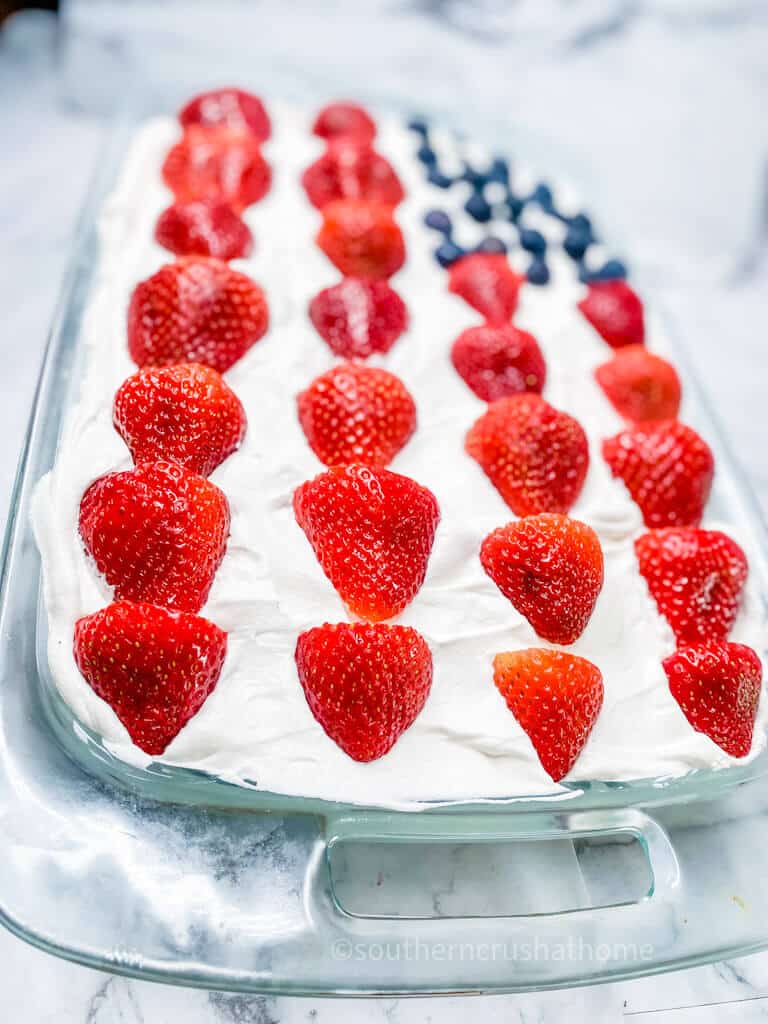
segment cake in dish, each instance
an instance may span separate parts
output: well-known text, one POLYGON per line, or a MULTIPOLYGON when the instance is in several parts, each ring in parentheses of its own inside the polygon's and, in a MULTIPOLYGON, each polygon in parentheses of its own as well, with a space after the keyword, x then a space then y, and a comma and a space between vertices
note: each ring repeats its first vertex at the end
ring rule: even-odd
POLYGON ((761 700, 763 610, 748 538, 708 510, 715 461, 705 438, 686 423, 686 397, 662 333, 565 184, 543 184, 523 168, 416 121, 406 124, 342 102, 308 114, 229 89, 198 96, 176 117, 153 118, 140 128, 101 216, 99 267, 82 326, 82 376, 52 470, 37 486, 33 516, 43 564, 50 674, 64 702, 119 758, 138 767, 158 760, 266 791, 395 807, 559 792, 569 782, 650 779, 745 763, 765 747, 765 700, 761 700))

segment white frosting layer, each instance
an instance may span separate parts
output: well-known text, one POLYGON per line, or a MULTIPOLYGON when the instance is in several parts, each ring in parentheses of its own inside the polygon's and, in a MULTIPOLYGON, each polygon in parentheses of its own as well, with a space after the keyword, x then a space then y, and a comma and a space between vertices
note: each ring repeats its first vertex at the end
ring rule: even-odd
MULTIPOLYGON (((434 686, 423 712, 386 757, 369 764, 355 764, 326 735, 308 710, 292 657, 298 632, 348 617, 292 515, 293 488, 322 470, 297 423, 294 395, 335 361, 306 316, 309 299, 339 276, 313 242, 320 218, 304 197, 298 177, 321 150, 304 115, 282 109, 274 112, 274 139, 266 146, 275 181, 267 198, 245 214, 257 241, 253 258, 235 263, 265 287, 271 310, 270 332, 226 376, 248 411, 246 442, 211 476, 231 501, 232 529, 228 550, 202 613, 230 633, 224 670, 213 694, 158 759, 271 791, 393 806, 417 802, 546 793, 558 790, 492 683, 491 658, 499 651, 546 645, 483 573, 477 554, 485 533, 513 518, 502 499, 463 449, 464 432, 485 407, 458 377, 449 360, 450 345, 459 332, 480 319, 463 301, 448 294, 446 276, 431 254, 437 239, 421 222, 426 209, 461 204, 460 187, 447 194, 428 185, 413 155, 417 140, 396 122, 381 122, 378 145, 394 164, 408 192, 396 214, 406 236, 408 261, 393 283, 409 306, 411 327, 381 362, 404 380, 418 403, 419 429, 391 466, 434 490, 443 514, 423 589, 398 621, 418 628, 434 652, 434 686)), ((669 693, 661 661, 674 647, 671 631, 657 612, 637 571, 632 544, 642 520, 622 484, 612 480, 599 454, 599 441, 622 426, 591 373, 611 352, 575 309, 583 290, 561 249, 548 255, 554 281, 547 288, 524 287, 516 321, 537 336, 548 362, 547 400, 578 417, 590 439, 592 462, 584 492, 571 513, 596 527, 605 551, 605 584, 589 626, 571 650, 597 663, 605 679, 605 702, 596 726, 569 779, 618 780, 667 776, 735 763, 707 737, 693 730, 669 693)), ((129 453, 110 423, 114 391, 135 368, 126 353, 125 316, 131 289, 170 258, 152 239, 156 217, 171 199, 160 178, 160 162, 179 131, 171 119, 156 119, 140 130, 100 222, 102 246, 96 284, 83 326, 85 357, 79 402, 68 417, 54 470, 40 483, 35 506, 35 531, 43 557, 51 672, 60 693, 80 719, 103 737, 112 751, 132 765, 148 763, 108 705, 95 695, 76 669, 71 647, 74 621, 108 604, 112 595, 84 554, 77 532, 78 502, 89 483, 107 471, 130 467, 129 453)), ((761 650, 763 635, 760 602, 752 580, 732 637, 761 650)), ((525 219, 553 236, 560 225, 528 208, 525 219)), ((763 699, 751 756, 765 743, 763 699)), ((663 340, 651 322, 649 345, 664 350, 663 340)))

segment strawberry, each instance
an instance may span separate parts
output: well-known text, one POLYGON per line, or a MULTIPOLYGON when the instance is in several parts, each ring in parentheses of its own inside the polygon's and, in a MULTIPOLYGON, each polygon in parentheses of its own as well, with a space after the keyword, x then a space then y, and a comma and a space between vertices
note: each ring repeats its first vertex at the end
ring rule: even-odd
POLYGON ((197 201, 171 204, 159 217, 155 229, 155 239, 162 246, 177 255, 193 255, 212 256, 224 260, 234 259, 248 256, 252 249, 253 240, 250 230, 243 220, 225 203, 215 198, 197 201))
POLYGON ((386 353, 408 326, 408 313, 404 302, 385 280, 366 280, 354 277, 346 277, 337 284, 321 291, 312 300, 309 307, 310 320, 337 357, 363 359, 375 352, 386 353))
POLYGON ((338 365, 315 379, 297 398, 299 420, 310 445, 320 461, 329 466, 353 462, 382 467, 387 466, 413 434, 416 427, 416 408, 412 397, 400 379, 386 370, 349 362, 338 365))
POLYGON ((622 279, 592 283, 588 286, 587 295, 578 303, 578 307, 589 322, 606 342, 615 349, 626 345, 644 344, 645 336, 643 306, 640 299, 631 287, 622 279))
POLYGON ((217 371, 195 362, 159 368, 151 367, 139 371, 123 383, 116 394, 113 411, 114 425, 129 448, 135 464, 164 460, 176 463, 202 476, 207 476, 240 446, 246 427, 246 417, 242 404, 217 371))
POLYGON ((326 575, 352 613, 371 622, 394 617, 411 602, 423 583, 440 514, 436 499, 430 491, 409 478, 381 469, 352 464, 333 468, 298 487, 294 495, 293 504, 297 523, 303 529, 326 575))
POLYGON ((672 364, 647 350, 644 345, 628 345, 616 350, 610 359, 596 368, 595 375, 598 383, 618 413, 628 421, 654 421, 677 418, 681 399, 681 387, 678 375, 672 364))
POLYGON ((532 742, 542 766, 555 782, 560 781, 572 768, 586 743, 602 706, 604 689, 600 670, 588 660, 564 652, 533 648, 519 651, 497 654, 494 659, 494 682, 516 720, 532 742))
POLYGON ((330 202, 342 199, 357 199, 374 201, 393 207, 403 200, 404 194, 399 178, 388 161, 369 146, 364 146, 348 141, 331 143, 326 150, 303 174, 302 183, 310 202, 320 210, 330 202))
POLYGON ((327 140, 343 139, 353 141, 363 145, 368 144, 374 139, 376 128, 374 121, 364 109, 355 103, 347 102, 334 102, 321 109, 314 122, 312 130, 314 134, 327 140))
POLYGON ((128 315, 128 347, 131 358, 140 366, 161 366, 181 362, 200 362, 223 373, 243 356, 264 334, 268 325, 267 303, 261 288, 249 277, 230 268, 225 262, 212 258, 189 256, 164 266, 150 277, 137 285, 131 297, 128 315))
POLYGON ((133 742, 148 755, 160 755, 188 721, 197 713, 218 682, 227 650, 227 634, 208 620, 191 614, 174 612, 148 604, 120 601, 76 621, 74 633, 74 656, 81 674, 99 697, 108 703, 127 730, 133 742))
POLYGON ((355 623, 327 624, 303 633, 298 638, 295 655, 299 679, 312 714, 333 742, 355 761, 370 762, 385 755, 416 718, 425 704, 432 683, 432 660, 429 648, 420 634, 410 627, 355 623))
POLYGON ((761 692, 762 668, 760 659, 752 649, 742 644, 714 641, 681 648, 663 661, 663 666, 669 682, 670 691, 693 728, 706 735, 731 757, 743 757, 750 753, 754 724, 761 692))
POLYGON ((571 644, 583 633, 591 616, 603 584, 603 552, 598 538, 592 527, 560 514, 544 513, 536 516, 529 516, 495 530, 485 538, 481 546, 480 559, 486 572, 512 604, 532 625, 538 636, 553 643, 571 644))
POLYGON ((389 277, 402 267, 405 260, 405 247, 402 234, 392 215, 391 209, 383 204, 355 199, 346 199, 329 203, 323 210, 323 223, 316 239, 318 245, 335 266, 346 276, 355 276, 367 279, 377 279, 389 277))
POLYGON ((532 335, 509 324, 486 324, 467 329, 460 334, 452 347, 451 356, 454 367, 470 388, 480 399, 490 402, 509 395, 528 391, 541 393, 546 379, 546 364, 538 344, 532 335))
POLYGON ((477 461, 507 504, 517 516, 523 516, 545 512, 567 512, 579 496, 586 476, 589 462, 588 442, 583 430, 575 419, 551 406, 539 396, 530 392, 503 398, 491 403, 487 411, 476 421, 467 434, 465 446, 467 453, 477 461))
POLYGON ((635 546, 640 571, 660 612, 668 621, 679 645, 726 640, 739 611, 742 590, 748 576, 748 563, 744 553, 737 543, 722 532, 681 527, 651 531, 637 538, 635 546))
POLYGON ((669 526, 696 526, 700 522, 711 487, 714 471, 714 460, 708 445, 693 429, 675 420, 636 424, 603 442, 603 455, 614 476, 622 479, 641 512, 646 526, 653 528, 669 526))
POLYGON ((519 292, 525 278, 512 270, 504 253, 473 253, 462 257, 451 265, 449 273, 449 290, 462 298, 471 306, 482 314, 487 321, 494 324, 505 323, 510 320, 517 306, 519 292))
POLYGON ((271 182, 271 170, 261 152, 259 143, 253 136, 221 127, 192 126, 186 129, 182 139, 169 149, 162 168, 163 179, 179 203, 210 199, 227 203, 238 213, 261 199, 268 192, 271 182))
POLYGON ((179 122, 185 127, 192 125, 215 126, 224 126, 230 129, 249 132, 259 141, 265 141, 270 137, 271 129, 269 117, 262 102, 257 96, 237 88, 223 88, 205 92, 192 98, 179 112, 179 122))
POLYGON ((203 606, 226 548, 230 519, 228 500, 214 484, 178 465, 166 462, 143 463, 134 470, 108 473, 90 485, 80 502, 79 529, 85 547, 117 599, 145 602, 183 611, 196 612, 203 606))

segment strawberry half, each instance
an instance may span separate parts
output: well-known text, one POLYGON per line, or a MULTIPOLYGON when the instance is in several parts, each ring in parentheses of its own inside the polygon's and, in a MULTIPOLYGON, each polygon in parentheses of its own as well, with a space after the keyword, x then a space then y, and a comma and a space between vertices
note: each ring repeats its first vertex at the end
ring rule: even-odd
POLYGON ((362 144, 370 143, 375 136, 376 128, 374 121, 364 109, 355 103, 341 101, 332 103, 321 109, 314 122, 312 130, 314 134, 329 141, 341 139, 349 140, 362 144))
POLYGON ((109 704, 137 746, 149 755, 160 755, 188 721, 197 713, 218 682, 227 650, 227 635, 209 620, 190 614, 173 612, 148 604, 119 601, 76 622, 74 633, 74 656, 80 672, 97 695, 109 704))
POLYGON ((257 96, 236 88, 222 88, 205 92, 192 98, 181 110, 178 115, 180 123, 185 127, 192 125, 215 126, 224 126, 231 129, 250 132, 258 141, 265 141, 270 137, 271 131, 270 119, 262 102, 257 96))
POLYGON ((596 368, 595 377, 603 391, 618 413, 627 420, 638 422, 646 422, 677 418, 681 399, 681 384, 676 370, 668 361, 650 352, 642 345, 629 345, 616 350, 611 359, 596 368))
POLYGON ((216 572, 225 552, 230 522, 229 506, 226 497, 214 484, 174 463, 156 462, 142 464, 133 470, 106 474, 89 486, 79 505, 79 530, 86 549, 109 586, 113 587, 115 598, 155 604, 175 610, 197 612, 205 603, 216 572))
POLYGON ((401 268, 405 260, 405 246, 401 230, 393 218, 390 207, 377 203, 355 199, 347 199, 329 203, 323 210, 323 223, 316 239, 318 245, 330 260, 344 275, 372 279, 388 278, 401 268))
POLYGON ((517 306, 519 291, 526 278, 512 270, 504 253, 473 253, 462 257, 451 265, 449 273, 449 290, 462 298, 471 306, 482 314, 488 322, 496 324, 509 322, 517 306))
POLYGON ((352 759, 359 762, 370 762, 385 755, 416 718, 425 704, 432 683, 432 660, 430 651, 424 639, 413 628, 378 624, 343 623, 315 628, 300 635, 297 642, 295 656, 299 679, 312 714, 330 738, 352 759))
POLYGON ((738 544, 722 532, 682 527, 651 531, 637 538, 635 546, 640 571, 660 612, 670 624, 679 645, 726 640, 739 612, 742 591, 748 575, 748 560, 738 544))
POLYGON ((266 332, 268 325, 268 310, 263 291, 251 278, 230 268, 226 263, 217 259, 191 256, 166 265, 136 286, 131 297, 128 314, 128 347, 131 358, 140 366, 160 366, 183 362, 200 362, 223 373, 245 354, 266 332))
POLYGON ((247 257, 252 249, 253 241, 250 229, 228 204, 216 199, 208 199, 184 203, 174 203, 163 212, 158 219, 155 230, 155 240, 162 246, 177 255, 195 255, 210 256, 225 260, 247 257))
POLYGON ((546 377, 546 364, 538 344, 532 335, 509 324, 485 324, 464 330, 453 344, 451 356, 454 367, 473 392, 482 400, 490 402, 506 396, 528 391, 542 393, 546 377))
POLYGON ((589 284, 586 297, 578 303, 578 307, 589 322, 606 342, 615 349, 626 345, 643 344, 645 340, 644 313, 641 300, 631 287, 622 279, 589 284))
POLYGON ((760 697, 762 680, 762 667, 760 659, 752 649, 742 644, 718 642, 712 642, 682 648, 664 660, 663 664, 669 683, 670 691, 693 728, 707 736, 731 757, 743 757, 750 753, 754 726, 760 697))
POLYGON ((669 526, 696 526, 700 522, 711 488, 714 471, 714 459, 709 446, 693 429, 677 421, 670 420, 636 425, 603 442, 603 455, 614 476, 622 479, 633 499, 639 507, 646 526, 653 528, 669 526))
POLYGON ((299 394, 297 401, 299 420, 310 445, 320 461, 329 466, 354 462, 372 466, 387 466, 416 430, 416 408, 412 397, 400 379, 386 370, 348 362, 334 367, 314 380, 308 389, 299 394))
POLYGON ((524 518, 495 530, 484 539, 480 552, 480 560, 486 572, 512 604, 529 621, 539 637, 554 643, 571 644, 582 634, 588 623, 603 585, 604 567, 602 548, 594 530, 586 524, 563 515, 545 513, 524 518))
POLYGON ((515 515, 524 516, 545 512, 567 512, 578 498, 584 483, 589 463, 588 442, 583 430, 575 419, 551 406, 538 395, 528 393, 495 400, 469 430, 465 445, 467 453, 476 460, 515 515))
POLYGON ((261 153, 259 142, 251 135, 222 127, 191 126, 185 130, 183 137, 169 150, 162 167, 163 180, 179 202, 185 202, 212 199, 227 203, 238 213, 261 199, 268 192, 271 182, 271 169, 261 153))
POLYGON ((335 467, 298 487, 293 500, 296 521, 305 533, 326 575, 352 613, 371 622, 394 617, 411 602, 423 583, 440 514, 436 499, 430 491, 409 478, 385 470, 353 464, 342 467, 335 467))
POLYGON ((393 207, 402 201, 404 193, 400 180, 389 162, 371 147, 345 141, 331 143, 324 153, 302 174, 302 183, 310 202, 320 210, 330 202, 342 199, 358 199, 375 201, 393 207))
POLYGON ((135 464, 164 460, 176 463, 202 476, 207 476, 239 446, 246 431, 246 417, 242 404, 217 371, 197 363, 190 363, 158 368, 152 367, 141 370, 126 380, 116 394, 113 411, 113 423, 129 448, 135 464))
POLYGON ((408 313, 404 302, 385 280, 366 280, 354 277, 345 277, 341 282, 318 293, 310 302, 309 316, 317 331, 338 357, 363 359, 375 352, 386 353, 408 326, 408 313))
POLYGON ((494 660, 494 682, 515 718, 531 740, 542 766, 555 782, 560 781, 572 768, 586 743, 602 706, 604 692, 601 671, 587 659, 563 652, 534 648, 520 651, 497 654, 494 660))

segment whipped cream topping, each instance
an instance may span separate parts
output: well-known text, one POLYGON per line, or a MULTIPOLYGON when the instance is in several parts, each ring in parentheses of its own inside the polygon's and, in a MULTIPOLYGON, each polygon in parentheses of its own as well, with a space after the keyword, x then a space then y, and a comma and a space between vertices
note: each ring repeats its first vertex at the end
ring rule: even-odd
MULTIPOLYGON (((230 633, 227 657, 217 688, 159 758, 151 759, 135 746, 110 707, 93 692, 77 670, 72 651, 73 623, 109 603, 113 595, 84 553, 77 529, 78 505, 87 486, 104 472, 131 467, 130 455, 111 423, 116 388, 136 369, 126 353, 126 311, 133 286, 173 257, 152 240, 156 217, 172 200, 159 175, 162 159, 180 131, 172 118, 152 119, 138 133, 100 220, 101 251, 95 286, 82 324, 83 362, 79 398, 66 420, 55 467, 39 484, 32 515, 43 562, 51 675, 64 700, 119 758, 139 767, 155 759, 268 791, 395 807, 413 807, 424 801, 492 798, 561 792, 542 768, 534 749, 492 683, 492 658, 498 651, 547 646, 486 576, 477 557, 483 536, 514 517, 479 467, 463 451, 464 434, 485 408, 450 365, 450 346, 460 331, 480 321, 479 315, 447 291, 447 276, 431 255, 437 239, 423 224, 424 212, 434 206, 461 208, 460 187, 447 194, 428 184, 413 154, 419 141, 396 121, 380 120, 377 147, 392 161, 408 193, 396 215, 407 239, 407 264, 392 282, 409 307, 410 327, 385 357, 370 359, 402 377, 418 405, 419 430, 390 466, 434 490, 442 516, 423 589, 397 621, 420 630, 433 652, 435 683, 421 715, 384 758, 368 764, 356 764, 329 739, 309 711, 294 665, 295 638, 305 628, 349 618, 292 514, 293 488, 324 469, 310 449, 297 421, 295 395, 336 360, 306 316, 309 299, 340 276, 312 241, 321 220, 300 189, 300 174, 322 150, 304 113, 276 107, 273 111, 274 136, 264 149, 275 173, 271 193, 245 214, 256 241, 253 257, 232 263, 264 286, 272 313, 270 331, 225 377, 247 408, 248 429, 244 444, 210 477, 230 499, 232 526, 227 552, 202 614, 230 633)), ((621 483, 612 478, 600 455, 600 441, 623 426, 592 376, 611 351, 575 308, 584 291, 567 256, 554 246, 548 257, 553 280, 547 287, 523 286, 516 323, 536 336, 547 360, 546 399, 579 419, 590 440, 591 465, 583 492, 571 514, 595 527, 605 551, 605 583, 591 621, 570 651, 594 661, 604 674, 605 701, 594 731, 567 780, 623 780, 667 776, 736 763, 706 736, 694 731, 670 694, 661 661, 675 646, 637 570, 632 541, 643 530, 639 512, 621 483)), ((753 573, 731 638, 762 651, 765 624, 753 573)), ((765 746, 766 699, 762 699, 750 759, 765 746)), ((533 210, 524 215, 549 236, 561 227, 533 210)), ((648 323, 648 346, 663 352, 666 344, 656 322, 648 323)), ((432 140, 446 160, 453 142, 435 132, 432 140)), ((465 215, 456 235, 476 229, 465 215)))

